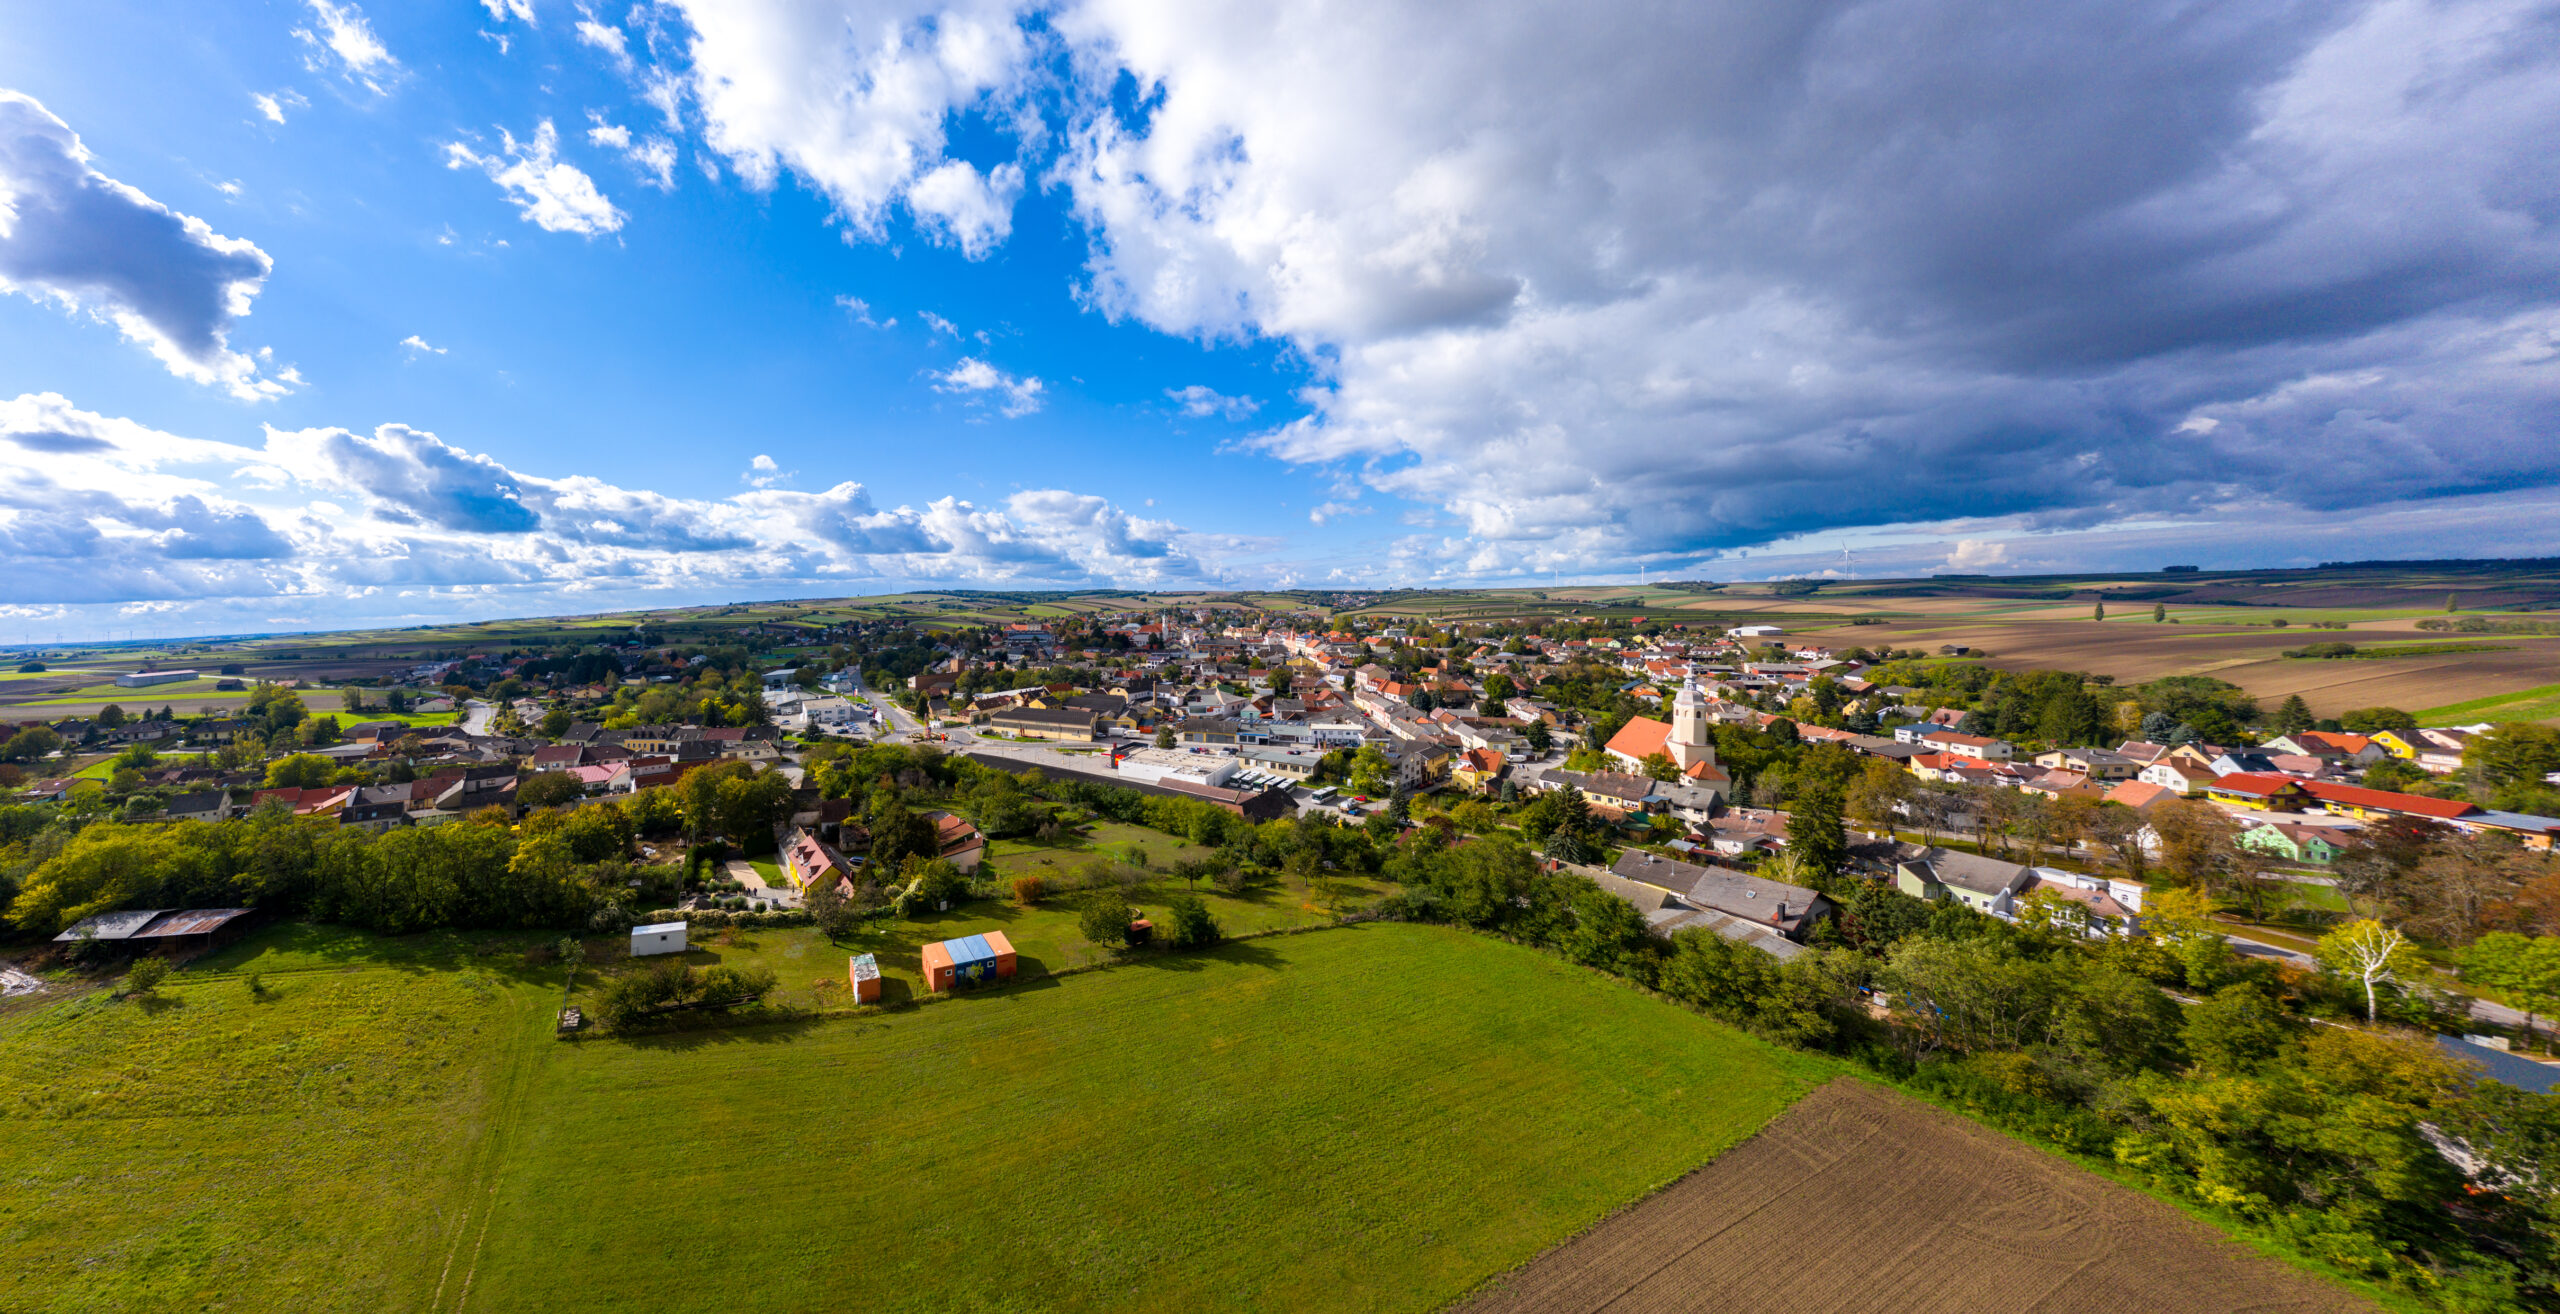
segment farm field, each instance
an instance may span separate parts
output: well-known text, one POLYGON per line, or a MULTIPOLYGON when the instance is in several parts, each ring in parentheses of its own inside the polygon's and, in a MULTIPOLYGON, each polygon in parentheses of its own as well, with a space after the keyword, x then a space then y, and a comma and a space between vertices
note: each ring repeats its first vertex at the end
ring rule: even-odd
POLYGON ((2341 640, 2367 647, 2376 643, 2446 637, 2356 624, 2346 632, 2279 629, 2231 630, 2140 621, 2094 621, 2083 618, 2026 623, 1933 617, 1923 622, 1897 620, 1824 634, 1825 642, 1929 649, 1952 643, 1987 649, 1994 664, 2009 669, 2050 668, 2111 674, 2123 685, 2175 674, 2206 674, 2238 685, 2266 703, 2299 693, 2319 716, 2332 716, 2357 707, 2394 706, 2412 710, 2506 695, 2547 685, 2560 670, 2560 637, 2495 636, 2496 650, 2370 659, 2320 660, 2282 658, 2281 651, 2318 641, 2341 640))
POLYGON ((116 1002, 99 992, 0 1016, 0 1253, 0 1307, 18 1312, 156 1309, 362 1311, 426 1308, 472 1192, 487 1132, 503 1109, 510 1070, 544 1044, 558 975, 525 969, 519 940, 484 958, 459 937, 433 936, 398 942, 288 926, 175 974, 146 1002, 116 1002), (265 994, 252 996, 241 967, 261 971, 265 994))
POLYGON ((1378 924, 1255 941, 849 1021, 558 1046, 541 1065, 526 1107, 543 1111, 511 1135, 472 1308, 1014 1310, 1433 1309, 1742 1139, 1831 1071, 1824 1062, 1778 1050, 1532 951, 1439 928, 1378 924))
POLYGON ((1881 1087, 1844 1077, 1808 1097, 1752 1139, 1676 1185, 1543 1256, 1464 1307, 1465 1314, 1552 1314, 1786 1310, 1808 1312, 1892 1310, 1954 1314, 2058 1309, 2316 1311, 2375 1310, 2377 1306, 2238 1245, 2165 1204, 2052 1156, 1881 1087))

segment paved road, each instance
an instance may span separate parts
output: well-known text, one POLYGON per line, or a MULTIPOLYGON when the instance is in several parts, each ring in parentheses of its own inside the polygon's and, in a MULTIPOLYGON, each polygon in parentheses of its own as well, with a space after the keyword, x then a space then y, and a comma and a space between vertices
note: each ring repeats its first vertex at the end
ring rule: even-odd
POLYGON ((468 700, 461 727, 465 733, 477 736, 484 736, 490 733, 490 725, 497 709, 495 704, 476 700, 468 700))
MULTIPOLYGON (((2317 968, 2316 961, 2308 954, 2290 947, 2251 938, 2241 934, 2225 932, 2225 938, 2232 943, 2237 951, 2245 956, 2277 959, 2305 969, 2317 968)), ((2481 1021, 2512 1028, 2521 1028, 2526 1022, 2525 1013, 2487 999, 2471 998, 2469 1015, 2481 1021)), ((2548 1020, 2536 1019, 2547 1026, 2548 1020)))

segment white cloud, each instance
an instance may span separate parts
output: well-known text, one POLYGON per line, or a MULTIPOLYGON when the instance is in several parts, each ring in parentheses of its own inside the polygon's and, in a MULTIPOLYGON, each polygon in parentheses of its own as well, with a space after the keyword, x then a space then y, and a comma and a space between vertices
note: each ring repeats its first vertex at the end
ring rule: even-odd
POLYGON ((1975 539, 1959 540, 1945 559, 1944 564, 1948 570, 1968 572, 1981 572, 2007 561, 2009 553, 2009 544, 2003 541, 1975 539))
POLYGON ((922 311, 919 316, 934 332, 959 337, 959 330, 951 321, 931 311, 922 311))
POLYGON ((948 115, 983 106, 1022 120, 1009 96, 1022 85, 1033 47, 1008 0, 965 0, 943 5, 881 5, 868 0, 676 0, 692 28, 690 86, 703 117, 706 141, 749 184, 769 188, 786 168, 825 194, 857 232, 877 234, 891 205, 904 204, 922 227, 977 259, 1005 238, 1024 179, 1020 166, 1008 163, 984 170, 945 155, 948 115))
POLYGON ((1308 519, 1312 525, 1323 526, 1331 521, 1347 517, 1371 514, 1376 508, 1368 506, 1338 501, 1327 501, 1311 509, 1308 519))
POLYGON ((287 123, 287 109, 299 110, 308 106, 308 100, 297 92, 289 88, 275 94, 253 93, 251 98, 255 107, 263 117, 274 124, 281 125, 287 123))
POLYGON ((861 298, 840 294, 835 299, 835 304, 846 311, 855 323, 865 327, 884 328, 894 327, 897 321, 894 317, 884 321, 875 320, 869 304, 861 298))
POLYGON ((314 50, 316 71, 319 58, 333 58, 345 76, 379 93, 384 90, 383 82, 399 71, 400 65, 372 30, 360 9, 353 3, 339 4, 329 0, 307 0, 319 30, 296 29, 294 34, 314 50))
POLYGON ((251 241, 218 235, 200 218, 181 214, 90 167, 90 153, 69 126, 29 96, 0 89, 0 289, 91 314, 114 324, 126 338, 146 348, 174 374, 198 383, 215 384, 246 401, 288 393, 299 377, 229 347, 229 333, 247 315, 273 264, 251 241))
POLYGON ((536 16, 532 0, 480 0, 492 22, 506 22, 510 17, 530 25, 536 25, 536 16))
POLYGON ((1178 389, 1167 389, 1165 395, 1178 404, 1184 414, 1194 418, 1218 416, 1237 421, 1248 418, 1259 409, 1260 403, 1253 398, 1242 396, 1225 396, 1203 385, 1191 385, 1178 389))
POLYGON ((935 375, 937 390, 952 393, 1001 396, 1001 414, 1009 418, 1024 416, 1040 410, 1044 385, 1037 377, 1015 377, 1007 374, 980 358, 964 358, 951 370, 935 375))
POLYGON ((447 354, 447 349, 432 346, 421 337, 414 334, 405 338, 398 344, 415 355, 434 354, 440 355, 447 354))
POLYGON ((576 23, 576 30, 579 42, 604 53, 618 69, 628 72, 634 67, 625 34, 621 29, 594 21, 590 18, 576 23))
POLYGON ((590 111, 591 126, 586 135, 592 144, 615 150, 643 174, 646 181, 663 191, 673 190, 673 170, 678 158, 677 146, 668 138, 653 136, 636 137, 628 127, 609 122, 601 112, 590 111))
POLYGON ((260 447, 194 440, 79 409, 52 393, 0 401, 0 568, 12 581, 12 605, 32 608, 174 602, 190 615, 224 614, 225 607, 272 609, 280 598, 315 600, 333 619, 380 614, 379 596, 420 595, 410 606, 450 614, 471 596, 494 608, 576 610, 579 597, 735 595, 874 581, 884 588, 931 580, 1169 584, 1200 580, 1206 570, 1180 526, 1131 514, 1098 497, 1057 489, 1025 490, 991 506, 949 497, 884 509, 855 481, 808 493, 775 486, 793 476, 767 453, 750 460, 746 489, 724 499, 669 496, 584 476, 541 478, 400 424, 361 434, 342 429, 268 430, 260 447))
POLYGON ((585 172, 557 158, 558 135, 551 120, 541 120, 531 143, 523 143, 502 129, 503 154, 482 156, 460 141, 446 145, 448 168, 476 167, 501 186, 526 220, 548 231, 576 233, 588 237, 620 230, 627 217, 613 206, 585 172))

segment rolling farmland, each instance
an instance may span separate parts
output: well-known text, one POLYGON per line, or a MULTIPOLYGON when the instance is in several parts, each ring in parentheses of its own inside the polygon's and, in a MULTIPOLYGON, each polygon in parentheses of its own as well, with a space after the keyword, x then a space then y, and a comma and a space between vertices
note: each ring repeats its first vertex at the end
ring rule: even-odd
POLYGON ((1810 1314, 1889 1309, 1919 1314, 2046 1310, 2372 1311, 2374 1305, 2241 1247, 2165 1204, 1931 1107, 1858 1080, 1842 1079, 1807 1098, 1751 1140, 1690 1177, 1544 1256, 1465 1306, 1465 1314, 1694 1314, 1782 1309, 1810 1314))

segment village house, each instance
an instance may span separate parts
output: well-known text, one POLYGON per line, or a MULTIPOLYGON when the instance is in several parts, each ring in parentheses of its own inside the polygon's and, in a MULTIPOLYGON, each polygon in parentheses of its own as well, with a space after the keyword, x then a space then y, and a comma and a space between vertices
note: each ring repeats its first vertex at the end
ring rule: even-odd
POLYGON ((1932 845, 1920 855, 1897 863, 1894 883, 1901 892, 1929 901, 1955 900, 1979 912, 2005 917, 2014 916, 2017 897, 2025 891, 2034 874, 2025 866, 1932 845))

